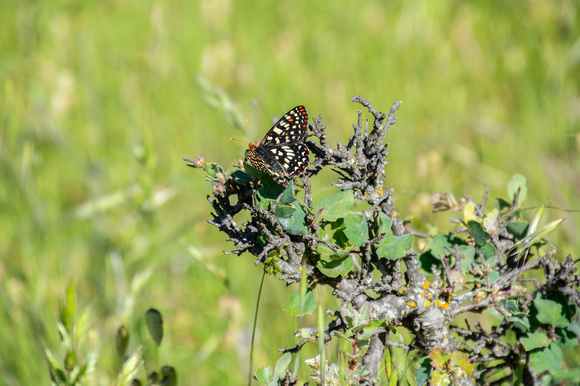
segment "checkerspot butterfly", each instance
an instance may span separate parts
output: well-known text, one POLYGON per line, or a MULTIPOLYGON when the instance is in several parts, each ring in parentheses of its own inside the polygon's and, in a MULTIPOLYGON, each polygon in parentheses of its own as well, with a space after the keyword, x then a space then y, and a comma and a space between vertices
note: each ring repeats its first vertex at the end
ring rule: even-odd
POLYGON ((287 186, 289 182, 305 170, 309 162, 309 152, 307 147, 304 142, 308 124, 308 114, 304 106, 297 106, 288 112, 276 122, 263 138, 258 145, 249 144, 249 148, 245 152, 245 156, 250 165, 270 175, 275 182, 283 186, 287 186))

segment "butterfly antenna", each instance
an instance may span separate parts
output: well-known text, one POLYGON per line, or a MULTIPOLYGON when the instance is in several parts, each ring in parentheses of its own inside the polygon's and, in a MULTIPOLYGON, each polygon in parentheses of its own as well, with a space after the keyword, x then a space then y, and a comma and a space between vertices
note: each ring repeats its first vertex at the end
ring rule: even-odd
POLYGON ((249 119, 246 119, 247 126, 249 139, 250 137, 251 139, 251 132, 249 124, 249 119))
MULTIPOLYGON (((246 120, 248 131, 249 137, 251 138, 250 132, 249 121, 247 118, 246 120)), ((245 142, 243 143, 247 143, 249 142, 233 138, 232 136, 230 139, 230 140, 234 141, 245 142)))

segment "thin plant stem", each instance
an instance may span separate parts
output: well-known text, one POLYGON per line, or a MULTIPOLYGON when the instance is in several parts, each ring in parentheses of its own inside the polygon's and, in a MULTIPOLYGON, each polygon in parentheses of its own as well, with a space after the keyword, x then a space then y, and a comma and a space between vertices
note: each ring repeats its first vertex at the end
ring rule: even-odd
POLYGON ((255 310, 254 320, 252 334, 250 352, 249 372, 248 381, 248 386, 250 386, 252 381, 253 361, 254 345, 255 337, 257 322, 259 307, 261 296, 264 281, 266 273, 266 271, 264 270, 260 284, 256 305, 255 310))

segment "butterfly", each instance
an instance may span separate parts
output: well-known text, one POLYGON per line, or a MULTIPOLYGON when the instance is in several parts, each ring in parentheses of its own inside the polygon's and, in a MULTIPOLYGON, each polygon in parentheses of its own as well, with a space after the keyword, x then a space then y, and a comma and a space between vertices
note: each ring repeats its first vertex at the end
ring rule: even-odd
POLYGON ((250 165, 270 175, 275 182, 283 186, 287 186, 289 182, 305 170, 309 163, 309 151, 304 142, 308 124, 308 114, 304 106, 301 105, 294 108, 281 117, 266 134, 258 145, 249 144, 249 148, 245 152, 245 156, 250 165))

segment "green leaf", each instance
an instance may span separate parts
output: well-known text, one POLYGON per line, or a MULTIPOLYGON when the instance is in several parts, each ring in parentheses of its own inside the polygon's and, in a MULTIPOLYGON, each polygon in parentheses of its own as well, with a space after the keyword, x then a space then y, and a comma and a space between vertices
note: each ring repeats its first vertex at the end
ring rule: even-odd
POLYGON ((235 170, 232 174, 233 177, 236 182, 243 185, 247 185, 250 181, 251 183, 252 178, 249 174, 241 170, 235 170))
MULTIPOLYGON (((266 174, 261 178, 262 188, 258 189, 257 193, 258 199, 258 204, 262 201, 271 200, 276 200, 280 195, 284 191, 290 189, 290 195, 292 191, 291 183, 285 188, 274 181, 269 175, 266 174)), ((287 202, 283 202, 282 204, 287 204, 287 202)))
POLYGON ((344 226, 343 219, 339 219, 331 224, 331 229, 333 233, 332 240, 331 242, 335 243, 337 245, 342 248, 346 248, 349 244, 348 238, 344 232, 345 228, 344 226))
POLYGON ((163 322, 162 317, 160 312, 155 309, 151 308, 146 312, 146 325, 150 336, 157 346, 161 344, 163 337, 163 322))
POLYGON ((261 234, 257 236, 256 240, 257 244, 263 247, 267 245, 268 243, 268 239, 265 235, 261 234))
POLYGON ((450 376, 446 371, 442 370, 434 370, 431 372, 430 383, 430 384, 438 386, 451 385, 453 384, 450 376))
POLYGON ((364 244, 368 239, 368 229, 367 222, 365 216, 358 214, 351 213, 346 217, 344 218, 344 222, 345 228, 344 233, 353 244, 358 247, 364 244))
POLYGON ((246 162, 244 162, 244 169, 247 174, 254 178, 259 178, 263 175, 266 174, 260 170, 256 168, 255 168, 248 163, 246 162))
POLYGON ((343 250, 339 251, 334 251, 329 248, 320 242, 317 246, 317 252, 322 255, 336 255, 337 253, 341 253, 348 252, 353 246, 349 241, 344 232, 345 227, 344 227, 342 218, 335 222, 328 224, 323 228, 320 228, 318 232, 318 236, 323 240, 336 245, 343 250))
POLYGON ((328 241, 337 245, 342 248, 344 248, 350 245, 349 241, 344 232, 345 229, 343 219, 338 219, 338 220, 329 224, 329 226, 325 227, 330 236, 328 241))
MULTIPOLYGON (((519 329, 523 332, 528 332, 530 329, 530 323, 528 317, 528 313, 520 311, 518 302, 514 299, 507 300, 501 300, 498 304, 503 310, 509 314, 508 321, 512 322, 513 326, 519 329)), ((492 309, 489 310, 493 313, 497 313, 496 317, 503 321, 504 315, 492 309)))
POLYGON ((434 256, 433 255, 431 250, 428 250, 428 251, 420 255, 419 256, 419 261, 421 265, 421 267, 425 272, 432 273, 432 268, 433 266, 437 267, 441 264, 439 259, 434 256))
POLYGON ((345 191, 337 191, 331 197, 326 196, 322 197, 316 204, 314 210, 316 214, 322 208, 321 217, 328 221, 335 221, 339 218, 346 217, 350 212, 351 207, 355 204, 354 192, 351 190, 347 190, 345 191))
POLYGON ((537 231, 538 227, 539 224, 545 210, 545 206, 542 205, 539 209, 534 215, 531 221, 527 231, 526 236, 528 236, 532 234, 537 231))
POLYGON ((483 246, 487 241, 490 237, 488 233, 486 232, 485 231, 480 223, 476 221, 469 221, 468 223, 468 227, 470 230, 470 232, 474 238, 475 243, 479 246, 483 246))
POLYGON ((470 376, 473 375, 474 364, 470 362, 467 354, 456 350, 451 353, 449 367, 453 369, 454 368, 461 369, 461 373, 466 375, 470 376))
POLYGON ((392 228, 391 230, 392 223, 392 219, 382 212, 380 212, 379 223, 378 233, 383 235, 387 234, 392 233, 392 228))
POLYGON ((537 243, 543 242, 547 235, 548 235, 561 225, 560 224, 565 220, 565 217, 554 221, 546 225, 540 229, 530 234, 528 229, 526 237, 515 244, 520 251, 524 250, 537 243))
POLYGON ((287 369, 291 361, 292 357, 291 353, 287 353, 279 359, 276 365, 274 372, 274 377, 273 381, 274 381, 273 385, 278 385, 278 380, 282 377, 284 377, 286 373, 286 369, 287 369))
POLYGON ((90 327, 90 319, 91 313, 90 315, 91 310, 88 307, 83 310, 81 314, 77 319, 73 333, 73 337, 77 342, 83 339, 87 334, 90 327))
POLYGON ((411 248, 413 241, 413 236, 410 234, 402 236, 398 236, 390 235, 385 237, 379 241, 379 246, 377 250, 380 257, 387 257, 392 260, 396 260, 405 256, 405 252, 411 248))
POLYGON ((489 285, 493 285, 495 283, 501 278, 500 273, 494 270, 488 273, 490 274, 487 275, 488 283, 489 285))
POLYGON ((516 385, 523 385, 523 373, 524 369, 526 366, 525 362, 518 362, 518 363, 514 372, 514 380, 513 384, 516 385))
POLYGON ((419 360, 420 367, 417 370, 416 375, 416 379, 417 385, 421 386, 422 385, 426 385, 430 375, 431 371, 433 368, 430 363, 430 358, 426 356, 419 360))
POLYGON ((387 330, 383 327, 372 327, 374 328, 365 329, 363 333, 358 337, 359 341, 364 340, 370 339, 372 336, 377 334, 381 332, 385 332, 387 330))
POLYGON ((75 290, 74 286, 71 282, 67 287, 66 295, 66 299, 64 303, 60 307, 60 319, 62 323, 65 327, 70 334, 73 330, 74 318, 74 314, 76 306, 76 301, 75 290))
POLYGON ((337 277, 340 275, 345 275, 350 272, 353 267, 354 263, 351 257, 347 255, 347 256, 335 259, 327 260, 320 260, 317 265, 317 267, 325 276, 330 277, 337 277))
POLYGON ((429 355, 429 359, 430 357, 432 359, 431 364, 435 369, 443 369, 448 361, 449 361, 450 355, 450 354, 445 352, 438 348, 434 349, 433 349, 429 355))
POLYGON ((381 328, 386 329, 388 326, 386 321, 384 320, 374 319, 364 327, 360 326, 355 328, 353 328, 353 330, 358 331, 365 331, 377 328, 381 328))
POLYGON ((136 378, 139 372, 143 367, 142 349, 140 347, 134 352, 124 361, 120 371, 117 378, 116 385, 128 386, 128 385, 132 384, 134 378, 136 378))
POLYGON ((510 203, 508 199, 502 197, 498 197, 500 198, 497 198, 498 204, 500 211, 506 210, 510 208, 511 206, 511 201, 510 203))
POLYGON ((268 367, 269 368, 259 367, 254 374, 256 380, 262 384, 268 385, 269 384, 274 380, 272 368, 268 367))
POLYGON ((287 218, 291 216, 298 209, 293 205, 285 205, 279 204, 274 212, 275 217, 287 218))
POLYGON ((360 312, 354 308, 350 308, 344 315, 348 325, 355 329, 358 327, 363 328, 369 325, 369 317, 370 319, 369 310, 369 306, 367 302, 360 311, 360 312))
POLYGON ((288 184, 280 198, 280 202, 281 204, 286 205, 292 204, 296 206, 300 206, 300 204, 296 197, 294 195, 294 188, 293 186, 294 182, 292 179, 288 184))
POLYGON ((353 337, 353 335, 351 331, 350 331, 343 333, 336 331, 335 334, 340 338, 344 339, 351 344, 355 343, 356 341, 353 337), (349 335, 344 335, 347 334, 349 335))
POLYGON ((556 374, 554 374, 552 380, 558 384, 570 385, 571 384, 579 384, 580 382, 580 369, 571 369, 573 370, 566 371, 562 371, 556 374), (561 381, 566 381, 568 380, 571 382, 563 382, 561 381))
POLYGON ((52 351, 46 346, 44 346, 45 354, 46 357, 50 366, 50 370, 54 375, 58 377, 58 379, 62 381, 66 381, 66 373, 64 369, 61 365, 56 357, 52 351))
POLYGON ((446 254, 445 249, 452 249, 453 245, 449 241, 446 235, 442 233, 438 233, 435 237, 431 239, 431 252, 433 256, 441 260, 445 257, 446 254))
POLYGON ((478 252, 482 254, 484 258, 486 264, 493 265, 495 262, 497 258, 497 250, 494 245, 488 242, 478 249, 478 252))
MULTIPOLYGON (((395 386, 399 385, 399 372, 397 367, 393 367, 393 363, 391 357, 390 352, 388 349, 384 351, 384 365, 386 376, 388 380, 387 386, 395 386)), ((416 380, 420 376, 416 375, 416 380)))
POLYGON ((496 209, 494 209, 490 212, 486 214, 483 220, 483 225, 485 232, 489 232, 495 224, 499 215, 499 211, 496 207, 496 209))
POLYGON ((293 235, 301 235, 306 234, 308 230, 305 223, 305 213, 301 206, 297 205, 299 206, 295 206, 293 211, 288 210, 289 206, 284 206, 281 210, 281 214, 278 218, 278 208, 276 208, 275 214, 277 217, 280 224, 286 233, 293 235))
POLYGON ((213 183, 218 183, 220 182, 218 178, 217 177, 217 173, 221 173, 224 174, 223 169, 219 164, 215 163, 207 163, 205 164, 206 176, 206 181, 213 183))
POLYGON ((518 302, 514 299, 505 299, 499 301, 498 304, 500 306, 506 311, 509 313, 518 312, 519 308, 518 302))
MULTIPOLYGON (((318 243, 317 245, 316 252, 321 255, 331 255, 335 252, 323 243, 318 243)), ((322 239, 326 241, 333 242, 328 240, 331 238, 326 234, 324 235, 327 237, 322 236, 318 236, 322 239)))
POLYGON ((271 180, 264 179, 262 188, 258 190, 258 204, 266 210, 270 210, 270 206, 280 195, 280 199, 274 213, 286 233, 293 235, 302 235, 307 233, 307 228, 305 222, 305 214, 304 210, 297 199, 292 195, 293 189, 291 181, 285 189, 271 180))
POLYGON ((526 231, 528 227, 529 223, 526 221, 514 221, 507 224, 506 228, 508 232, 518 239, 522 239, 526 234, 526 231))
POLYGON ((213 178, 215 178, 217 173, 223 173, 223 169, 219 164, 215 163, 207 163, 206 166, 206 171, 209 176, 213 178))
POLYGON ((580 326, 580 322, 575 317, 566 328, 565 330, 558 328, 556 334, 562 336, 562 346, 565 348, 576 347, 578 344, 578 339, 580 336, 579 328, 580 326))
POLYGON ((527 191, 526 178, 520 174, 516 174, 512 179, 508 185, 508 194, 509 198, 513 201, 518 190, 521 188, 519 196, 518 203, 521 206, 525 199, 527 195, 527 191))
POLYGON ((551 375, 559 372, 564 368, 564 359, 562 351, 556 341, 546 348, 534 350, 530 355, 530 366, 538 373, 548 370, 551 375))
MULTIPOLYGON (((363 329, 364 332, 358 337, 359 341, 368 339, 375 335, 379 333, 385 332, 386 330, 385 326, 376 326, 372 325, 374 326, 368 326, 367 328, 363 329)), ((387 324, 383 322, 385 325, 387 324)))
POLYGON ((325 326, 326 328, 324 310, 322 305, 318 305, 317 310, 317 317, 318 337, 319 335, 318 344, 318 350, 320 354, 319 359, 320 369, 320 373, 323 381, 326 377, 326 355, 325 349, 326 351, 325 338, 324 340, 325 334, 325 326))
POLYGON ((426 224, 427 226, 428 235, 432 238, 433 238, 439 234, 440 233, 439 229, 435 226, 431 224, 426 224))
POLYGON ((520 331, 524 332, 528 332, 530 329, 530 322, 528 317, 524 315, 513 315, 508 318, 508 319, 512 324, 514 328, 518 328, 520 331))
POLYGON ((537 320, 541 323, 551 325, 555 327, 565 327, 569 325, 569 321, 564 315, 563 306, 557 302, 549 299, 543 299, 539 297, 532 302, 534 306, 538 312, 536 316, 537 320))
POLYGON ((119 359, 124 360, 127 346, 129 342, 129 331, 125 325, 121 325, 117 330, 115 342, 116 349, 119 359))
POLYGON ((290 300, 284 309, 288 311, 294 316, 301 316, 307 314, 311 314, 314 310, 316 306, 316 303, 314 295, 311 289, 308 288, 305 295, 304 300, 304 304, 301 308, 300 299, 300 290, 292 294, 290 300), (301 314, 301 309, 303 310, 301 314))
POLYGON ((469 266, 470 267, 474 260, 475 254, 476 251, 474 246, 470 245, 466 246, 461 246, 459 247, 459 251, 463 257, 460 262, 460 266, 462 274, 467 274, 467 270, 469 266))
POLYGON ((549 337, 545 333, 541 332, 529 334, 527 337, 521 338, 521 342, 527 352, 537 348, 550 346, 549 345, 551 341, 549 337))

